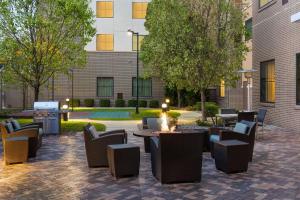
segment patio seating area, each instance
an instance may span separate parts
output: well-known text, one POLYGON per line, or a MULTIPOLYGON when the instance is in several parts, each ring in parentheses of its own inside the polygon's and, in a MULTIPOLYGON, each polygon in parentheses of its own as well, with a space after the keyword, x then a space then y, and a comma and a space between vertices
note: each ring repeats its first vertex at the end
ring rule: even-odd
POLYGON ((140 169, 139 176, 119 179, 115 180, 108 168, 89 168, 86 157, 83 133, 56 136, 44 136, 43 145, 39 150, 35 158, 30 158, 26 164, 8 165, 0 164, 0 184, 1 190, 0 199, 123 199, 296 199, 300 198, 300 135, 283 129, 271 127, 264 127, 264 137, 257 140, 254 148, 253 161, 249 163, 247 172, 228 175, 216 169, 215 162, 208 151, 203 154, 201 182, 173 184, 162 184, 152 175, 150 154, 144 153, 144 141, 142 137, 136 137, 128 130, 128 143, 140 146, 140 169))

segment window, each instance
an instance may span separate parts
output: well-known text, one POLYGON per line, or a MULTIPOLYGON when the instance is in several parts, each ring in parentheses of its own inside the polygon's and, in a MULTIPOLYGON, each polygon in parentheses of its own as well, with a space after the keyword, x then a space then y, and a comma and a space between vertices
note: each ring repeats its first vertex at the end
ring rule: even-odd
POLYGON ((288 0, 282 0, 282 5, 284 5, 288 3, 288 0))
MULTIPOLYGON (((132 43, 133 41, 132 45, 132 49, 133 51, 137 51, 137 35, 135 34, 133 34, 132 43)), ((141 35, 139 35, 139 51, 141 48, 141 46, 145 36, 141 35)))
POLYGON ((223 98, 224 96, 225 98, 225 81, 223 80, 221 80, 220 88, 220 92, 219 96, 223 98))
POLYGON ((148 3, 146 2, 133 2, 132 5, 132 18, 135 19, 145 19, 146 16, 148 3))
POLYGON ((96 16, 99 18, 112 18, 113 16, 113 2, 111 1, 97 1, 96 4, 96 16))
MULTIPOLYGON (((139 97, 151 97, 152 95, 152 81, 151 77, 150 79, 145 79, 139 78, 139 97)), ((137 87, 137 83, 136 78, 135 76, 132 80, 132 96, 135 97, 136 97, 137 87)))
POLYGON ((114 39, 112 34, 98 34, 97 37, 96 46, 96 50, 99 51, 113 51, 114 47, 114 39))
POLYGON ((296 104, 299 105, 300 105, 300 53, 296 55, 296 104))
POLYGON ((100 97, 113 97, 114 91, 114 79, 110 77, 98 77, 97 80, 97 96, 100 97))
POLYGON ((246 19, 245 25, 246 29, 245 40, 247 41, 251 39, 252 39, 252 18, 251 18, 247 20, 246 19))
POLYGON ((266 5, 270 2, 274 0, 259 0, 259 4, 260 8, 266 5))
POLYGON ((271 103, 275 103, 275 61, 273 60, 271 61, 269 61, 261 63, 260 70, 260 98, 261 102, 271 103))

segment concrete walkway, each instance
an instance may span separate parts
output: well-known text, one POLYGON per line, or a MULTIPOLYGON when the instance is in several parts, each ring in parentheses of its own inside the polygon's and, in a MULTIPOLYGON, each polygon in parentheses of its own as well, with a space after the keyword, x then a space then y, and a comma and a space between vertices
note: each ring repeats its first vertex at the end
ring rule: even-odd
MULTIPOLYGON (((100 123, 106 125, 107 130, 124 129, 131 132, 136 131, 137 131, 137 124, 142 122, 140 121, 142 120, 130 120, 112 121, 102 120, 82 119, 72 119, 71 121, 91 122, 92 123, 100 123)), ((178 123, 181 124, 194 124, 196 120, 198 120, 199 119, 201 115, 200 112, 191 111, 177 110, 172 110, 178 112, 182 115, 178 118, 178 123)))

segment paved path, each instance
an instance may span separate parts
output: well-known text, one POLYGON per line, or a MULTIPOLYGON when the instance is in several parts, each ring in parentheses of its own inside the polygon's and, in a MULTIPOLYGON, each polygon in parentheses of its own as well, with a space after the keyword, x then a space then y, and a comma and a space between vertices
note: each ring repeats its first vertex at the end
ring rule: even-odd
MULTIPOLYGON (((107 126, 107 130, 124 129, 128 131, 136 131, 137 129, 137 124, 142 122, 140 121, 142 120, 128 120, 114 121, 100 120, 82 119, 72 119, 72 121, 82 121, 94 123, 101 123, 107 126)), ((199 112, 191 111, 177 110, 173 110, 180 113, 181 113, 181 115, 178 120, 178 123, 181 124, 190 124, 195 123, 195 121, 199 119, 201 115, 199 112)))

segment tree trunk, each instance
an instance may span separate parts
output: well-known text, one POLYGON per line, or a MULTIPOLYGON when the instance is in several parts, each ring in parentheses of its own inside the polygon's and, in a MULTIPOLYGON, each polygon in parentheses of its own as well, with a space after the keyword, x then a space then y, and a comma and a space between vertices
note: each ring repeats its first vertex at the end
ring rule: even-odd
POLYGON ((34 99, 36 103, 39 99, 39 94, 40 86, 35 86, 34 91, 34 99))
POLYGON ((201 105, 202 115, 202 119, 203 121, 207 121, 206 113, 205 106, 206 99, 205 94, 205 90, 203 91, 201 91, 201 105))
POLYGON ((181 91, 179 90, 177 90, 177 101, 178 99, 177 105, 179 109, 181 106, 181 91))
POLYGON ((27 108, 27 86, 24 82, 23 85, 23 90, 22 91, 23 95, 22 93, 23 97, 23 110, 26 110, 27 108))

